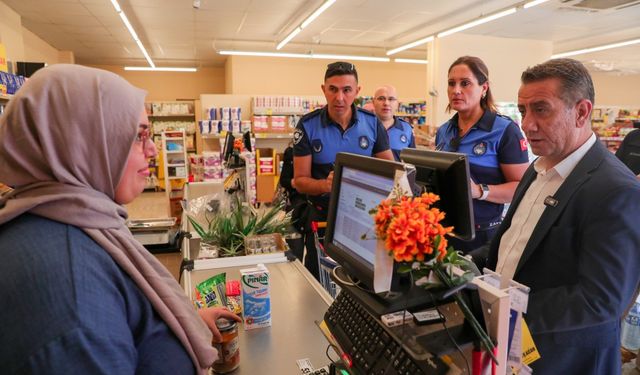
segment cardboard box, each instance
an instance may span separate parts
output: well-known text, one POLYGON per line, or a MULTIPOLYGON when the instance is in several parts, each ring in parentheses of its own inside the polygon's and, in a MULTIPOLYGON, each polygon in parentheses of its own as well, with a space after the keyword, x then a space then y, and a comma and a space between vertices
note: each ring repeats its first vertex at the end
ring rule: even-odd
POLYGON ((278 180, 278 176, 272 174, 270 175, 260 175, 256 176, 256 198, 258 202, 267 203, 272 202, 274 196, 275 190, 276 185, 278 180))

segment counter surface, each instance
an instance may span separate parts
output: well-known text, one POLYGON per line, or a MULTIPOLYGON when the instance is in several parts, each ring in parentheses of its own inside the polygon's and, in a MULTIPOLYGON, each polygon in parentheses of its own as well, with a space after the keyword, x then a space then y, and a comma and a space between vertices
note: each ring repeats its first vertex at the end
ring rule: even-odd
MULTIPOLYGON (((240 367, 231 374, 300 374, 295 360, 309 358, 315 369, 320 368, 330 363, 325 353, 328 343, 314 322, 321 321, 331 301, 329 295, 298 261, 293 262, 266 264, 270 274, 272 326, 246 331, 242 325, 239 329, 240 356, 241 360, 240 367)), ((240 279, 240 269, 251 268, 247 266, 194 271, 190 274, 193 286, 216 274, 226 271, 227 279, 240 279)))

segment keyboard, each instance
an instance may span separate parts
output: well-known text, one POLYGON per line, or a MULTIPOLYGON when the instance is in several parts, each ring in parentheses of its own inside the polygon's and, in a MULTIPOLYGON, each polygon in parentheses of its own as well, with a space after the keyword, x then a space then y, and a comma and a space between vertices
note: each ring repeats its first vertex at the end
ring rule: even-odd
POLYGON ((414 358, 411 354, 402 344, 383 324, 380 320, 369 313, 351 294, 348 290, 343 289, 326 312, 324 319, 329 329, 344 352, 349 355, 352 361, 352 367, 348 370, 355 375, 396 375, 445 374, 449 368, 440 358, 433 356, 421 359, 414 358))

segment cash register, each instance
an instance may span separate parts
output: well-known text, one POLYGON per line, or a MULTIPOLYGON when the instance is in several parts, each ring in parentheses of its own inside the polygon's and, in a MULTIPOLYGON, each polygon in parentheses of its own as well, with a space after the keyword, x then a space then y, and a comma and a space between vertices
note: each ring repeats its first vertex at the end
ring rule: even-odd
MULTIPOLYGON (((470 349, 474 338, 473 331, 464 321, 463 315, 452 299, 443 299, 442 294, 430 293, 395 274, 392 283, 392 291, 383 295, 372 292, 375 263, 376 241, 370 239, 374 222, 369 212, 392 192, 396 171, 408 171, 417 190, 431 191, 441 196, 441 204, 452 212, 444 226, 454 225, 458 237, 471 240, 474 235, 472 204, 468 183, 469 174, 468 163, 465 154, 413 150, 404 156, 412 162, 411 166, 400 163, 343 153, 337 155, 324 244, 327 255, 331 256, 339 265, 331 276, 342 290, 325 314, 324 320, 337 345, 347 371, 352 374, 447 374, 451 365, 450 355, 470 349), (412 321, 393 327, 383 324, 380 317, 391 312, 407 310, 411 312, 435 308, 444 318, 444 323, 418 325, 412 321), (370 236, 362 236, 369 231, 370 236)), ((482 320, 478 300, 478 316, 482 320)))

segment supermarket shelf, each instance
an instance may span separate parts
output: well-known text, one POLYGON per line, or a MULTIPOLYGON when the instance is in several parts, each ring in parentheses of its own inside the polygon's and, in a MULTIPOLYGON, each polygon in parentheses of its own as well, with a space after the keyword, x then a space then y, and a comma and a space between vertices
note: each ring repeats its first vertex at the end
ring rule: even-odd
POLYGON ((12 97, 13 99, 13 95, 5 94, 0 94, 0 101, 9 101, 12 97))
POLYGON ((171 176, 167 178, 170 180, 183 180, 187 178, 186 176, 182 177, 176 176, 171 176))
POLYGON ((253 115, 260 115, 281 116, 290 116, 295 115, 300 116, 304 115, 310 111, 287 112, 277 112, 266 110, 263 111, 253 112, 253 115))
POLYGON ((425 117, 426 115, 426 113, 405 113, 399 112, 401 113, 396 113, 396 116, 404 116, 421 117, 425 117))
POLYGON ((169 167, 184 167, 185 165, 185 163, 170 163, 166 165, 169 167))
MULTIPOLYGON (((254 137, 257 139, 289 139, 292 137, 292 133, 254 133, 254 137)), ((207 139, 218 139, 225 138, 226 135, 222 134, 202 134, 202 138, 207 139)), ((242 137, 242 134, 237 134, 233 133, 235 138, 242 137)))
POLYGON ((183 138, 181 137, 166 137, 167 140, 179 141, 183 141, 183 138))
POLYGON ((150 118, 158 118, 177 117, 193 117, 196 115, 194 114, 163 114, 161 115, 157 114, 155 115, 151 114, 147 116, 150 118))
POLYGON ((173 151, 167 150, 166 153, 169 154, 181 154, 185 152, 182 150, 177 150, 173 151))

